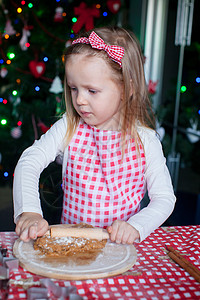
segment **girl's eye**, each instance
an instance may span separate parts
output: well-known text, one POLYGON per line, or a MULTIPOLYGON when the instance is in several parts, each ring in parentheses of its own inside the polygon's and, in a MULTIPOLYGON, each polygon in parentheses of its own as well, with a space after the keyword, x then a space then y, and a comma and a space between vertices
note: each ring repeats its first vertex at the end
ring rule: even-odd
POLYGON ((70 91, 72 92, 76 92, 77 90, 78 89, 74 87, 70 87, 70 91))
POLYGON ((92 94, 96 94, 98 92, 92 89, 89 89, 89 92, 92 94))

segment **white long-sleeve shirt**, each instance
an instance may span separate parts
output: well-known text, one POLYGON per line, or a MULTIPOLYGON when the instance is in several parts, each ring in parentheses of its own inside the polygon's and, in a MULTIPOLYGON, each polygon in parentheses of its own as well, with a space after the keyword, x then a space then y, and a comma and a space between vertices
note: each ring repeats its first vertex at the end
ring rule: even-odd
MULTIPOLYGON (((41 172, 60 154, 63 158, 63 175, 66 169, 68 149, 65 143, 65 138, 67 126, 67 122, 66 115, 62 115, 64 116, 54 124, 39 140, 35 141, 33 145, 24 151, 16 167, 15 171, 13 188, 14 210, 14 219, 16 223, 19 216, 24 212, 32 212, 42 214, 39 192, 39 180, 41 172)), ((147 207, 146 207, 130 218, 127 222, 137 229, 140 235, 140 241, 144 240, 148 235, 162 224, 169 216, 172 212, 175 204, 175 198, 169 173, 166 164, 166 160, 164 156, 160 142, 154 131, 143 127, 139 127, 138 132, 144 147, 146 162, 144 178, 146 187, 150 201, 147 207)))

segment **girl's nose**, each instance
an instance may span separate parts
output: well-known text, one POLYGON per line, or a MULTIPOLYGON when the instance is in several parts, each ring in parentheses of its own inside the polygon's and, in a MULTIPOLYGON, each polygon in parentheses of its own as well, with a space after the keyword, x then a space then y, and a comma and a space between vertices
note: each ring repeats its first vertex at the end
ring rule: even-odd
POLYGON ((79 93, 76 100, 78 105, 82 105, 87 104, 87 100, 86 99, 82 93, 79 93))

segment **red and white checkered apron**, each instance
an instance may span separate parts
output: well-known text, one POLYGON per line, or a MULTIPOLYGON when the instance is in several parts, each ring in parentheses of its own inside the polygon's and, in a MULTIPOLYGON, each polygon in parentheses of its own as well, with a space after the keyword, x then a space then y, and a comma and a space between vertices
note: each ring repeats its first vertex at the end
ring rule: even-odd
POLYGON ((63 189, 64 193, 63 208, 61 223, 66 223, 73 224, 83 222, 93 225, 93 226, 106 227, 112 224, 114 220, 118 219, 126 221, 140 209, 140 202, 144 195, 144 180, 145 158, 144 152, 140 144, 140 159, 137 159, 135 143, 131 138, 129 149, 125 151, 123 162, 121 164, 121 133, 116 131, 104 131, 90 126, 81 121, 71 141, 68 146, 68 158, 66 172, 63 181, 63 189))

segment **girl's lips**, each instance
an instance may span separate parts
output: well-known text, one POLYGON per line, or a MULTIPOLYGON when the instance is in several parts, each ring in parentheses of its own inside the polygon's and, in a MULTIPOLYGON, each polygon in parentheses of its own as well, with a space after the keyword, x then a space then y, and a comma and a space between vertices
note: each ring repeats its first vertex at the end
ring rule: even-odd
POLYGON ((81 111, 81 114, 86 117, 90 115, 92 113, 88 112, 81 111))

